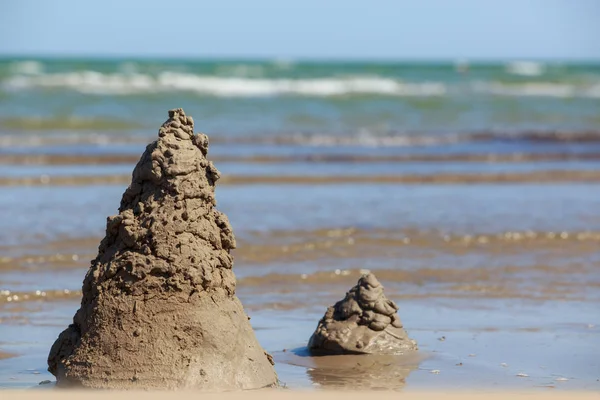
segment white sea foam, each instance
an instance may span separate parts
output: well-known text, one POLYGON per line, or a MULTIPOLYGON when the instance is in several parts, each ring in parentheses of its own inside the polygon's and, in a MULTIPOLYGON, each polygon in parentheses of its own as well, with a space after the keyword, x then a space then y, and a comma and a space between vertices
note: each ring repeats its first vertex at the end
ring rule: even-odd
POLYGON ((588 96, 588 97, 595 98, 599 98, 600 100, 600 83, 598 83, 588 87, 586 91, 588 96))
POLYGON ((124 133, 117 136, 98 132, 87 132, 83 136, 80 131, 72 132, 61 132, 58 134, 53 134, 46 131, 41 132, 31 131, 28 135, 18 134, 0 134, 0 148, 29 147, 38 147, 58 145, 67 145, 90 144, 104 146, 111 145, 136 143, 147 143, 152 137, 137 135, 128 135, 124 133))
POLYGON ((3 89, 16 91, 39 88, 60 89, 69 89, 89 94, 121 95, 177 91, 195 92, 201 94, 228 97, 247 97, 289 95, 324 97, 355 94, 401 96, 443 96, 446 92, 446 85, 434 82, 409 83, 387 78, 364 76, 303 79, 251 79, 239 77, 226 77, 210 76, 168 71, 163 72, 155 76, 136 73, 126 73, 104 74, 92 71, 36 75, 35 76, 21 75, 13 76, 2 83, 3 89))
POLYGON ((600 98, 600 82, 588 85, 578 85, 562 83, 540 82, 530 82, 526 83, 512 84, 497 82, 475 82, 472 86, 474 91, 477 93, 489 94, 499 96, 522 97, 543 97, 566 98, 600 98))
POLYGON ((517 75, 528 76, 538 76, 543 74, 545 70, 545 66, 540 63, 528 61, 517 61, 506 64, 506 71, 511 74, 517 75))
POLYGON ((315 135, 308 136, 296 135, 286 139, 292 143, 321 147, 338 146, 386 147, 426 146, 457 143, 464 139, 459 135, 437 135, 433 136, 421 135, 375 135, 369 132, 363 132, 357 135, 349 136, 315 135))
MULTIPOLYGON (((154 75, 135 72, 135 65, 123 65, 124 72, 108 74, 92 71, 88 71, 46 74, 40 72, 39 66, 25 64, 18 67, 18 73, 7 78, 0 83, 0 88, 9 91, 17 91, 41 89, 65 89, 93 95, 129 95, 153 93, 188 92, 209 96, 232 97, 300 96, 315 97, 330 97, 352 95, 375 95, 395 97, 437 97, 457 95, 485 94, 493 96, 575 98, 600 98, 600 81, 590 81, 585 84, 542 82, 507 83, 494 81, 476 81, 464 84, 453 84, 438 82, 406 82, 390 78, 374 76, 361 76, 329 77, 306 79, 270 78, 253 78, 246 76, 224 76, 198 75, 184 72, 166 71, 154 75)), ((260 71, 237 71, 242 75, 259 75, 260 71)))

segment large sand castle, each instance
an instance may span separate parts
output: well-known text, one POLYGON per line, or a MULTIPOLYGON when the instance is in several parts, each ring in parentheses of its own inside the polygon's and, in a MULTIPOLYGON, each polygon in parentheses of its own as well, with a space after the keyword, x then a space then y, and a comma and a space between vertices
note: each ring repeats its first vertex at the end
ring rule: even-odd
POLYGON ((71 325, 61 334, 52 347, 48 359, 49 371, 55 375, 59 385, 125 389, 136 388, 188 388, 210 390, 251 389, 277 385, 277 378, 272 365, 272 359, 259 345, 241 303, 235 295, 236 281, 232 270, 233 260, 230 252, 235 246, 235 239, 227 217, 215 209, 215 183, 219 178, 219 172, 207 158, 208 136, 193 133, 193 120, 180 109, 169 111, 169 118, 159 130, 159 138, 148 146, 134 170, 131 184, 123 194, 118 215, 108 218, 105 236, 84 280, 82 301, 71 325))

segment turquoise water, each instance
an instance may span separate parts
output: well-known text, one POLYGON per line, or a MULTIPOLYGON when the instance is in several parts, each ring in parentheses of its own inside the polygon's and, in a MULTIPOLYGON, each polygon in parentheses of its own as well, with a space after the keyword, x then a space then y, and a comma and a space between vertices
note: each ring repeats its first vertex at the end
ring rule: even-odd
POLYGON ((400 145, 423 138, 458 135, 467 138, 475 132, 522 133, 528 131, 596 131, 600 123, 600 64, 550 64, 526 62, 512 62, 492 64, 438 63, 253 61, 243 60, 217 61, 213 60, 39 59, 2 59, 0 63, 0 126, 3 134, 18 131, 118 131, 120 135, 136 135, 163 122, 166 108, 182 107, 195 117, 198 128, 226 140, 253 137, 277 139, 300 136, 299 140, 322 145, 340 137, 351 143, 367 143, 373 145, 400 145))

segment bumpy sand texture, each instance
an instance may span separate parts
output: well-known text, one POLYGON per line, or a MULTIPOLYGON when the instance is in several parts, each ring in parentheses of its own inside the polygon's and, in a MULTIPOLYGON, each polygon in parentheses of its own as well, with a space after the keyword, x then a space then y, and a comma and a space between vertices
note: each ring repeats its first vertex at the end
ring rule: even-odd
POLYGON ((385 297, 383 287, 373 274, 362 275, 356 285, 347 293, 345 298, 328 308, 309 341, 309 349, 315 352, 330 354, 354 354, 358 353, 379 354, 402 354, 417 350, 417 343, 408 337, 405 331, 397 313, 398 308, 396 304, 385 297))
POLYGON ((59 385, 80 385, 93 388, 189 388, 209 390, 249 389, 276 385, 277 379, 271 359, 259 345, 241 303, 235 295, 235 277, 232 269, 233 259, 229 251, 235 247, 235 239, 227 217, 215 209, 214 185, 219 178, 219 171, 206 158, 209 138, 202 134, 193 135, 193 120, 180 109, 169 111, 169 118, 159 130, 159 139, 148 146, 134 170, 131 184, 122 197, 119 214, 108 218, 105 237, 83 283, 83 298, 72 325, 62 332, 52 347, 48 359, 49 371, 56 376, 59 385))

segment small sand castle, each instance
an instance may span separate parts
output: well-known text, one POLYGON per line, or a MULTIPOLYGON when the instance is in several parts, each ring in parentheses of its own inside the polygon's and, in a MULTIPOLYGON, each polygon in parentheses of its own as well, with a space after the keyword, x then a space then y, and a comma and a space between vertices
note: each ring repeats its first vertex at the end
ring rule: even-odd
POLYGON ((49 371, 56 376, 59 386, 81 386, 93 388, 140 389, 187 389, 220 390, 251 389, 277 385, 277 380, 271 358, 259 345, 242 305, 235 294, 236 282, 232 269, 233 261, 229 251, 235 247, 235 239, 227 217, 215 209, 214 187, 220 173, 207 158, 208 136, 193 133, 193 120, 180 109, 169 111, 169 119, 160 127, 158 140, 149 144, 133 172, 131 184, 122 197, 118 215, 108 218, 105 237, 100 244, 98 254, 84 280, 82 301, 71 325, 62 332, 52 347, 48 359, 49 371))
POLYGON ((362 275, 356 285, 348 292, 343 300, 328 308, 324 316, 319 322, 316 330, 310 338, 308 346, 311 351, 322 354, 402 354, 417 350, 417 343, 408 337, 397 313, 398 307, 394 302, 386 298, 383 287, 373 274, 362 275))

